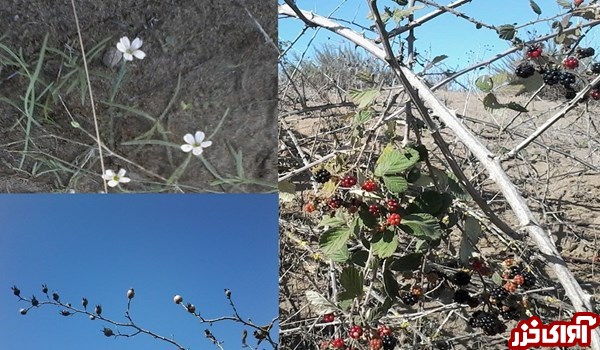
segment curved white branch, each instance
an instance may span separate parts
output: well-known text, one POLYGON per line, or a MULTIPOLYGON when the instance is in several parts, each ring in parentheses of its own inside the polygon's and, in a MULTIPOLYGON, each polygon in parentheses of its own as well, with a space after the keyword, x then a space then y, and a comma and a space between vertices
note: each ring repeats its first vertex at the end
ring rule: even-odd
MULTIPOLYGON (((548 266, 552 268, 559 282, 564 288, 566 294, 576 311, 589 311, 593 312, 591 296, 582 289, 562 258, 556 248, 549 233, 540 226, 526 202, 501 166, 500 161, 494 158, 492 153, 458 120, 457 116, 435 97, 430 89, 411 71, 402 66, 402 71, 414 89, 418 90, 420 98, 431 108, 433 112, 466 146, 488 171, 492 180, 497 184, 518 220, 522 228, 526 230, 546 260, 548 266)), ((306 11, 301 11, 306 18, 317 25, 333 32, 349 40, 380 59, 387 62, 385 51, 373 41, 332 20, 306 11)), ((592 334, 592 340, 591 349, 600 350, 600 330, 596 329, 592 334)), ((288 5, 279 5, 278 13, 296 17, 294 12, 288 5)))

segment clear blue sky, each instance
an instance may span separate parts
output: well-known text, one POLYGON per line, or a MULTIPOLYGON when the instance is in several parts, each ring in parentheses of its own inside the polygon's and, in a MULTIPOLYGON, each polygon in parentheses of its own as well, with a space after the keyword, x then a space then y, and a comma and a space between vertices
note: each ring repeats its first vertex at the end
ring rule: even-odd
MULTIPOLYGON (((20 288, 22 295, 30 298, 33 293, 42 301, 41 283, 46 283, 51 291, 58 290, 62 301, 79 306, 82 296, 87 296, 91 305, 102 304, 104 316, 123 322, 127 303, 126 293, 129 287, 135 287, 136 295, 132 302, 132 317, 142 327, 168 337, 172 336, 189 349, 210 349, 215 348, 204 336, 204 329, 209 327, 218 339, 225 340, 225 349, 239 349, 242 329, 237 323, 204 325, 172 301, 174 294, 180 294, 207 318, 231 315, 231 310, 224 295, 223 288, 230 288, 241 316, 252 318, 257 324, 266 324, 278 314, 278 207, 276 195, 37 195, 0 195, 0 349, 52 349, 71 350, 170 349, 174 347, 141 334, 133 338, 107 338, 100 331, 106 324, 98 320, 90 321, 84 314, 68 317, 60 316, 58 307, 46 306, 34 309, 24 316, 19 314, 19 308, 28 306, 13 295, 10 288, 14 283, 20 288)), ((256 343, 249 332, 250 345, 256 343)))
MULTIPOLYGON (((474 24, 450 14, 443 14, 415 30, 416 48, 419 53, 429 58, 444 54, 450 56, 445 62, 449 68, 464 67, 492 56, 492 54, 503 51, 510 47, 510 43, 500 39, 494 31, 484 28, 477 30, 474 24)), ((495 1, 491 0, 475 0, 456 9, 476 19, 492 25, 499 25, 516 23, 520 24, 535 20, 539 17, 532 11, 528 0, 495 1)), ((315 0, 297 0, 297 5, 301 8, 327 17, 339 4, 343 4, 331 17, 353 21, 367 27, 373 23, 366 18, 369 11, 366 0, 329 1, 315 0)), ((303 28, 302 21, 280 17, 279 26, 279 39, 293 41, 303 28)), ((347 45, 346 40, 326 30, 321 29, 308 53, 309 57, 316 49, 327 43, 334 45, 347 45)), ((540 23, 532 27, 528 27, 519 32, 519 37, 526 39, 551 32, 550 23, 540 23), (526 31, 534 31, 531 36, 526 31)), ((549 17, 560 12, 560 8, 554 0, 536 0, 537 4, 542 8, 542 14, 539 18, 549 17)), ((305 49, 316 30, 310 28, 296 45, 294 50, 300 54, 305 49)), ((392 8, 398 7, 391 0, 379 1, 381 10, 385 6, 392 8)), ((431 12, 433 8, 429 7, 415 12, 415 18, 431 12)), ((585 45, 592 43, 598 38, 593 33, 581 43, 585 45)), ((393 21, 389 21, 388 30, 394 29, 393 21)), ((453 1, 437 1, 447 5, 453 1)), ((367 37, 374 38, 371 33, 366 33, 367 37)))

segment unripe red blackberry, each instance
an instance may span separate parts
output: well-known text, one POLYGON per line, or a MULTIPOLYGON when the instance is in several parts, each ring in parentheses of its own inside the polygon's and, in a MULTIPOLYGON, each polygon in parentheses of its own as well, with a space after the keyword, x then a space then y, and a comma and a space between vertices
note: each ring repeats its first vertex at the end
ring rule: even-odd
POLYGON ((348 188, 353 186, 356 185, 357 181, 356 177, 353 176, 348 174, 349 175, 345 175, 340 181, 340 186, 344 188, 348 188))
POLYGON ((392 226, 399 225, 401 221, 401 217, 400 215, 396 213, 391 213, 393 214, 389 214, 387 218, 387 223, 392 226))
POLYGON ((542 51, 541 47, 537 46, 532 46, 534 47, 529 48, 527 52, 527 56, 530 58, 536 58, 540 57, 543 51, 542 51))
POLYGON ((370 179, 369 179, 365 181, 362 186, 362 189, 368 192, 376 191, 378 189, 378 185, 377 184, 374 180, 370 179))
POLYGON ((563 65, 568 69, 574 69, 578 67, 579 66, 579 62, 577 58, 575 57, 568 57, 563 61, 563 65))
POLYGON ((332 347, 338 349, 342 349, 344 346, 344 340, 341 338, 337 338, 333 340, 332 339, 331 343, 330 343, 332 347))
POLYGON ((361 337, 363 333, 363 331, 362 327, 358 325, 353 325, 355 326, 350 327, 349 334, 350 337, 354 339, 357 339, 361 337))
POLYGON ((343 201, 340 197, 334 196, 336 197, 333 197, 328 200, 328 204, 332 209, 336 209, 341 207, 343 205, 343 201))
POLYGON ((387 204, 387 208, 389 212, 396 212, 399 206, 399 204, 398 200, 394 199, 388 199, 386 203, 387 204))
POLYGON ((600 90, 598 89, 593 89, 595 90, 591 90, 590 95, 592 99, 596 100, 600 100, 600 90))
POLYGON ((376 204, 371 204, 368 209, 368 210, 371 214, 375 216, 379 215, 380 211, 379 206, 376 204))

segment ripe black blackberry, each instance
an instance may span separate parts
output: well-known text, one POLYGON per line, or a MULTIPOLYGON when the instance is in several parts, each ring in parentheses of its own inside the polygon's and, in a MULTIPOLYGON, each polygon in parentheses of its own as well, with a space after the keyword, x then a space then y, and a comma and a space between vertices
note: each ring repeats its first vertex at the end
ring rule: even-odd
POLYGON ((407 293, 400 298, 405 304, 411 306, 411 305, 415 305, 418 301, 418 296, 412 293, 407 293))
POLYGON ((451 348, 450 343, 446 341, 440 340, 442 341, 437 341, 435 344, 435 348, 439 350, 450 350, 451 348))
POLYGON ((328 181, 331 177, 331 173, 325 169, 319 169, 314 175, 315 181, 317 181, 319 183, 324 183, 328 181))
POLYGON ((457 272, 453 275, 453 280, 456 285, 461 286, 465 286, 469 284, 471 279, 471 275, 467 272, 462 270, 457 272))
POLYGON ((551 69, 545 72, 543 76, 543 78, 544 82, 548 85, 554 85, 560 82, 561 71, 560 70, 555 68, 556 69, 551 69))
POLYGON ((524 62, 520 64, 519 65, 515 70, 515 75, 516 75, 521 78, 527 78, 531 76, 535 73, 535 68, 530 63, 524 62))
POLYGON ((576 96, 577 92, 571 88, 567 88, 565 93, 565 97, 567 100, 571 100, 572 99, 576 96))
POLYGON ((397 341, 395 337, 391 334, 386 334, 381 337, 382 342, 383 350, 390 350, 394 349, 397 344, 397 341))
POLYGON ((495 335, 504 332, 506 329, 506 325, 499 320, 497 315, 492 313, 481 311, 476 311, 468 321, 470 326, 474 328, 480 328, 488 335, 495 335))
POLYGON ((578 48, 577 51, 577 55, 579 58, 583 58, 590 57, 594 56, 595 52, 594 48, 590 47, 586 48, 578 48))
POLYGON ((574 74, 567 72, 561 72, 559 77, 560 81, 561 84, 566 87, 576 82, 576 78, 574 74))
POLYGON ((536 279, 535 275, 530 272, 526 271, 524 271, 523 270, 522 275, 524 278, 524 280, 523 287, 528 288, 530 288, 534 286, 536 281, 536 279))
POLYGON ((471 298, 468 291, 462 289, 458 289, 460 290, 455 291, 454 297, 454 301, 460 304, 468 304, 468 303, 471 298))
POLYGON ((518 275, 522 274, 523 270, 524 269, 520 266, 515 265, 510 267, 508 273, 508 277, 509 279, 513 279, 516 275, 518 275))
POLYGON ((490 295, 490 302, 496 304, 500 304, 504 300, 510 295, 510 292, 503 287, 496 287, 491 289, 489 293, 490 295))
POLYGON ((600 73, 600 63, 593 63, 591 66, 591 71, 594 73, 600 73))

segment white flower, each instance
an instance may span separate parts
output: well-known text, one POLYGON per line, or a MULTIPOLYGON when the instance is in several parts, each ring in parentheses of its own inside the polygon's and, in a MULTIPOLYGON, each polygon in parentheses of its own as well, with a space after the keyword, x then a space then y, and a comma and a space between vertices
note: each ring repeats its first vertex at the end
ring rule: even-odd
POLYGON ((127 61, 132 61, 134 56, 139 59, 143 59, 146 55, 140 48, 144 42, 139 38, 135 38, 131 43, 128 37, 122 37, 116 46, 118 50, 123 53, 123 58, 127 61))
POLYGON ((101 175, 103 179, 108 181, 108 186, 113 187, 117 186, 120 183, 126 183, 130 182, 130 178, 128 178, 124 176, 126 172, 125 170, 121 168, 116 175, 114 171, 109 169, 105 171, 105 174, 101 175))
POLYGON ((212 141, 204 141, 205 135, 203 131, 197 131, 194 135, 190 134, 186 134, 183 139, 187 143, 181 146, 182 151, 187 152, 185 153, 192 151, 193 155, 197 156, 203 153, 203 148, 206 148, 212 145, 212 141))

